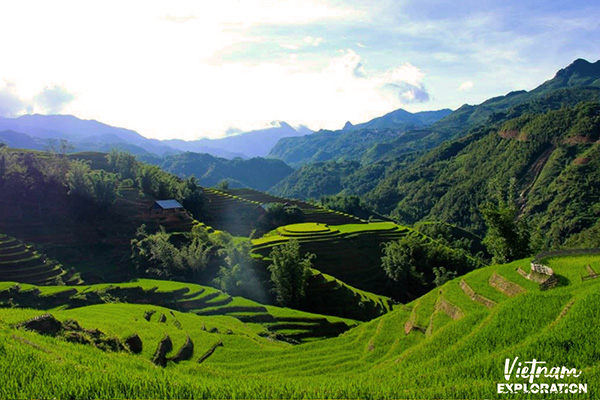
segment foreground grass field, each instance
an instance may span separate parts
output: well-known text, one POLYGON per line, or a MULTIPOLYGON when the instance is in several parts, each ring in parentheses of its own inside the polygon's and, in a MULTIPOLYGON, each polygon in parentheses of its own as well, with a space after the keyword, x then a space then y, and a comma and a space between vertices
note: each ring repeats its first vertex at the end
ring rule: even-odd
MULTIPOLYGON (((337 337, 294 345, 261 335, 265 326, 243 321, 231 315, 200 315, 147 304, 108 303, 67 309, 59 307, 49 311, 59 320, 75 319, 85 329, 99 329, 106 334, 122 339, 134 333, 141 337, 144 347, 140 354, 133 355, 126 351, 106 352, 89 345, 70 343, 60 337, 45 336, 19 328, 15 324, 45 312, 32 309, 10 308, 0 310, 0 370, 3 380, 0 390, 1 398, 417 398, 600 398, 600 345, 596 337, 600 326, 600 279, 581 280, 591 270, 600 271, 600 256, 554 258, 543 261, 559 274, 560 286, 546 291, 517 272, 517 268, 529 272, 529 260, 483 268, 451 281, 415 301, 370 322, 361 324, 337 337), (504 382, 504 362, 515 357, 523 361, 534 359, 546 361, 548 366, 567 366, 581 371, 581 377, 558 380, 540 377, 539 383, 587 383, 589 392, 580 394, 496 394, 496 384, 504 382), (157 367, 150 360, 159 342, 167 333, 173 340, 173 350, 166 355, 173 356, 189 337, 194 344, 193 356, 189 361, 169 362, 166 367, 157 367), (224 344, 200 364, 197 360, 219 341, 224 344), (148 310, 156 311, 147 321, 144 317, 148 310), (162 314, 167 319, 159 323, 162 314)), ((9 290, 13 284, 1 284, 0 289, 9 290)), ((164 291, 176 290, 176 282, 164 291)), ((521 383, 523 379, 512 378, 512 383, 521 383)), ((150 288, 155 282, 141 282, 150 288)), ((23 284, 22 290, 34 289, 23 284)))

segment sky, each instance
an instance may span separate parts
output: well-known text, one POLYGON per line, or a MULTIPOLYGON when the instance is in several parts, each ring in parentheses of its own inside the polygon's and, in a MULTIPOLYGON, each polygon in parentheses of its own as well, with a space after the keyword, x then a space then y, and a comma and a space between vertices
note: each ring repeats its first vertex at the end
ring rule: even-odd
POLYGON ((229 133, 263 128, 275 121, 285 121, 294 126, 305 125, 312 129, 340 129, 347 120, 358 124, 401 107, 412 112, 449 108, 455 109, 464 104, 477 104, 489 98, 517 90, 534 88, 576 59, 583 58, 593 62, 600 58, 600 3, 590 1, 514 0, 447 1, 415 0, 383 1, 256 0, 90 1, 3 1, 0 8, 0 117, 15 117, 28 113, 72 115, 138 131, 145 136, 162 139, 176 138, 190 140, 202 137, 219 138, 229 133))

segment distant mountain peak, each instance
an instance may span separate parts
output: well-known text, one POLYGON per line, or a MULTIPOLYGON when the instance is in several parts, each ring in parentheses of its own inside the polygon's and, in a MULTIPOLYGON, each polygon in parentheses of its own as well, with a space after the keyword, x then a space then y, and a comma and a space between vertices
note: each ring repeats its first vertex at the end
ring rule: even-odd
POLYGON ((269 125, 269 128, 288 128, 293 129, 289 124, 284 121, 274 120, 276 121, 272 121, 269 125))
POLYGON ((346 130, 351 129, 354 125, 349 121, 347 121, 342 129, 342 130, 346 130))
POLYGON ((576 74, 583 76, 600 76, 600 60, 592 63, 584 59, 579 58, 572 63, 568 66, 562 69, 557 72, 556 77, 567 77, 576 74))

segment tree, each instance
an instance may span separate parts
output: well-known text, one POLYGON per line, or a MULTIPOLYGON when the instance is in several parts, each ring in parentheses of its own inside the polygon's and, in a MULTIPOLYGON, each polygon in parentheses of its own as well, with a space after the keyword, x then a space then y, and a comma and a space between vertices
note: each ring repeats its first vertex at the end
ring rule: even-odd
POLYGON ((300 250, 300 245, 297 240, 293 239, 286 243, 275 247, 270 255, 272 262, 268 269, 271 273, 271 281, 273 284, 277 302, 283 306, 292 307, 298 307, 305 295, 305 290, 312 266, 312 261, 316 255, 308 253, 301 257, 300 250))
POLYGON ((489 201, 481 205, 481 212, 488 228, 487 233, 483 241, 493 258, 493 262, 498 263, 507 263, 511 261, 529 256, 530 252, 530 236, 528 227, 524 220, 518 218, 518 208, 515 201, 515 180, 511 178, 505 197, 498 193, 496 203, 489 201))
POLYGON ((400 295, 410 294, 409 297, 414 297, 424 291, 426 284, 424 274, 420 270, 426 261, 426 248, 420 239, 410 236, 397 241, 393 241, 385 243, 383 248, 382 267, 386 274, 396 285, 396 290, 400 292, 400 295))
POLYGON ((201 216, 204 209, 204 196, 202 187, 199 184, 197 180, 193 175, 180 183, 178 189, 176 198, 180 200, 185 209, 189 211, 195 218, 200 219, 201 216))
POLYGON ((66 155, 69 152, 75 149, 75 146, 65 139, 60 139, 58 146, 59 154, 62 156, 66 155))
POLYGON ((88 173, 86 177, 88 178, 92 198, 100 211, 105 211, 114 204, 119 194, 119 183, 116 175, 102 170, 95 170, 88 173))
POLYGON ((115 173, 119 174, 122 179, 128 179, 135 180, 137 175, 138 163, 134 156, 126 152, 120 151, 116 149, 112 149, 110 153, 106 157, 110 170, 115 173))
POLYGON ((279 203, 271 203, 267 205, 265 214, 261 216, 258 224, 258 228, 264 231, 269 231, 277 227, 302 222, 304 219, 304 215, 301 209, 297 205, 292 206, 279 203))
POLYGON ((414 298, 426 292, 436 285, 440 285, 460 274, 468 272, 481 266, 480 261, 469 256, 464 250, 451 248, 439 242, 414 235, 408 235, 399 240, 389 242, 384 244, 382 262, 382 267, 387 276, 392 280, 396 299, 406 300, 414 298))
POLYGON ((250 255, 251 245, 250 240, 246 239, 240 240, 235 240, 229 235, 227 235, 220 253, 223 257, 224 264, 220 268, 215 283, 223 290, 232 295, 240 296, 262 302, 268 301, 268 297, 260 280, 253 268, 253 260, 250 255))
POLYGON ((445 267, 441 266, 442 267, 433 267, 433 273, 434 271, 435 278, 433 282, 436 286, 441 286, 448 281, 453 279, 457 276, 457 272, 455 271, 448 271, 445 267))
POLYGON ((66 179, 69 190, 68 194, 83 200, 90 200, 98 207, 99 211, 106 211, 116 200, 119 195, 118 180, 115 174, 101 170, 91 170, 88 162, 80 160, 73 160, 66 175, 66 179))
POLYGON ((217 190, 224 191, 228 190, 230 186, 230 182, 226 179, 221 179, 215 186, 215 187, 217 190))
POLYGON ((139 271, 146 274, 165 279, 178 278, 190 281, 197 281, 209 263, 215 244, 209 234, 204 230, 195 229, 189 234, 183 235, 175 240, 173 234, 169 234, 161 226, 161 230, 153 234, 148 234, 143 224, 138 230, 135 238, 131 241, 132 257, 139 271))
POLYGON ((89 164, 89 162, 81 160, 72 160, 69 170, 66 174, 66 179, 69 190, 68 194, 71 195, 84 198, 91 196, 91 189, 87 176, 91 170, 89 164))

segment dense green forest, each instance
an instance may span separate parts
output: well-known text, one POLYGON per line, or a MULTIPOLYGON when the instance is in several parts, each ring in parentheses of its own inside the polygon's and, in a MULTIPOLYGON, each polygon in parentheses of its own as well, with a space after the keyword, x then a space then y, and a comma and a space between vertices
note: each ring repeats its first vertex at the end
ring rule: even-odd
POLYGON ((206 154, 186 152, 178 154, 166 156, 162 158, 146 156, 141 156, 140 160, 159 166, 163 170, 183 178, 194 176, 201 185, 208 187, 214 186, 223 181, 227 181, 230 187, 248 187, 260 190, 267 190, 292 173, 293 169, 280 160, 257 157, 249 159, 235 158, 230 160, 206 154))

